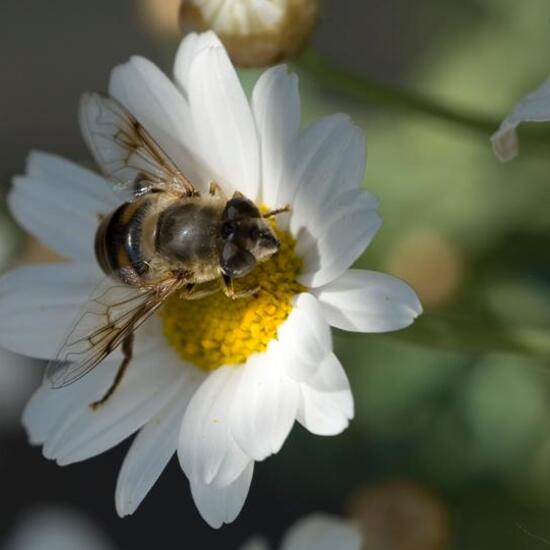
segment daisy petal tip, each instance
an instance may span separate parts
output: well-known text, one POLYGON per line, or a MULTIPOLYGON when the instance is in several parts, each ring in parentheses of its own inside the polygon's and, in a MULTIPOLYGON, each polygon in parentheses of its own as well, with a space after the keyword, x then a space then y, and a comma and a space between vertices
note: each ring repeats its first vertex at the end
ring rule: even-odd
MULTIPOLYGON (((402 286, 402 295, 398 298, 394 297, 396 304, 394 304, 402 310, 403 326, 397 326, 396 330, 407 328, 424 312, 421 302, 413 288, 404 281, 397 279, 397 280, 402 286)), ((388 299, 392 299, 389 296, 388 299)))
POLYGON ((231 523, 236 518, 228 519, 221 515, 219 510, 215 509, 215 505, 205 504, 203 501, 205 497, 201 493, 201 482, 196 483, 190 481, 191 492, 200 516, 212 529, 220 529, 225 524, 231 523), (213 509, 209 509, 211 505, 213 509))
POLYGON ((139 503, 135 503, 133 499, 130 495, 126 485, 121 483, 120 473, 117 481, 117 485, 115 491, 115 496, 114 500, 115 508, 117 514, 121 519, 129 515, 133 514, 139 505, 139 503))
POLYGON ((400 281, 406 290, 406 294, 408 294, 406 303, 403 305, 407 309, 411 319, 410 320, 411 323, 424 313, 424 310, 419 298, 415 291, 409 284, 404 281, 400 281))
POLYGON ((314 418, 310 417, 307 412, 299 421, 308 431, 316 435, 324 437, 331 437, 339 435, 345 431, 348 427, 350 422, 349 418, 343 414, 337 417, 333 417, 332 419, 314 418))
POLYGON ((250 461, 239 477, 227 485, 222 487, 202 483, 200 480, 190 478, 190 486, 193 499, 201 516, 212 528, 217 529, 223 525, 233 522, 237 517, 242 509, 249 491, 253 473, 254 465, 254 461, 250 461))
POLYGON ((378 332, 388 332, 402 330, 412 325, 423 312, 423 307, 415 291, 405 282, 396 278, 396 283, 401 286, 400 292, 397 294, 394 289, 385 295, 388 323, 384 329, 378 332))
POLYGON ((343 432, 348 426, 354 415, 354 399, 343 367, 334 354, 329 354, 321 364, 318 372, 307 381, 301 384, 301 398, 297 416, 298 421, 310 432, 322 436, 334 436, 343 432))
POLYGON ((410 325, 423 311, 420 301, 415 291, 406 283, 397 277, 372 271, 352 269, 344 273, 341 277, 314 292, 323 306, 325 314, 330 325, 340 329, 354 332, 379 333, 403 329, 410 325))
POLYGON ((38 164, 45 159, 44 158, 48 156, 48 153, 35 149, 31 149, 28 153, 25 160, 25 170, 26 172, 30 171, 35 164, 38 164))
MULTIPOLYGON (((124 62, 117 65, 111 69, 109 77, 109 87, 111 88, 115 82, 123 78, 125 72, 130 64, 130 59, 124 62)), ((85 92, 81 97, 80 106, 85 105, 92 95, 90 92, 85 92)))
POLYGON ((519 148, 517 133, 515 127, 508 127, 506 128, 502 128, 493 134, 490 139, 494 153, 500 162, 509 162, 518 156, 519 148))
POLYGON ((196 38, 194 39, 199 40, 202 47, 223 47, 221 42, 217 34, 212 30, 208 30, 201 33, 192 33, 196 38))
POLYGON ((30 429, 28 425, 26 424, 24 420, 23 419, 22 424, 24 429, 27 435, 27 439, 28 443, 32 446, 39 446, 43 444, 44 442, 43 438, 41 437, 37 434, 35 434, 34 430, 30 429))
POLYGON ((130 497, 122 494, 117 491, 115 497, 115 507, 117 515, 122 519, 123 518, 132 515, 137 509, 140 503, 137 503, 130 497))

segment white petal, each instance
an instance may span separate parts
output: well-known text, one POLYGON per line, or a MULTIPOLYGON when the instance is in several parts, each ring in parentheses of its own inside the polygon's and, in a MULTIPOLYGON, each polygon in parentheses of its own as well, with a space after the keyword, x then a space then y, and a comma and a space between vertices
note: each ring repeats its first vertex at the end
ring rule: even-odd
POLYGON ((280 550, 360 550, 362 542, 362 537, 358 528, 349 522, 337 517, 318 513, 306 517, 297 522, 288 532, 284 538, 280 550))
POLYGON ((243 371, 241 367, 224 366, 211 373, 195 393, 185 413, 181 429, 178 447, 178 456, 182 468, 192 483, 196 481, 199 485, 208 484, 223 486, 233 482, 243 471, 250 459, 236 444, 230 432, 231 409, 243 371))
POLYGON ((174 68, 174 79, 184 97, 188 99, 189 79, 189 73, 190 67, 196 56, 205 49, 211 47, 223 47, 219 39, 215 33, 211 31, 198 34, 196 33, 191 33, 184 38, 181 43, 176 54, 174 68))
POLYGON ((188 92, 191 111, 200 150, 212 172, 211 178, 218 181, 227 192, 233 189, 237 189, 253 200, 258 199, 260 182, 258 142, 255 125, 247 99, 243 91, 235 71, 223 47, 207 47, 197 54, 189 69, 189 81, 188 92))
POLYGON ((189 370, 180 382, 180 386, 173 397, 156 416, 151 419, 140 431, 134 440, 125 458, 118 477, 115 498, 117 513, 122 517, 134 513, 156 481, 175 452, 177 447, 180 428, 184 413, 193 394, 203 377, 196 369, 189 370))
POLYGON ((134 56, 127 63, 118 66, 112 71, 109 86, 109 94, 123 104, 146 129, 169 156, 198 188, 206 189, 207 177, 194 145, 196 141, 188 103, 176 87, 161 70, 145 58, 134 56))
MULTIPOLYGON (((22 419, 32 444, 42 444, 55 438, 69 421, 71 417, 80 414, 82 406, 91 403, 109 387, 113 379, 113 375, 121 360, 113 361, 109 359, 99 365, 84 377, 76 382, 64 388, 53 389, 47 384, 43 384, 35 393, 25 408, 22 419)), ((156 345, 159 339, 154 336, 155 332, 159 332, 160 328, 150 321, 137 331, 136 336, 143 340, 148 336, 147 342, 140 343, 140 348, 147 349, 156 345)))
POLYGON ((312 433, 319 435, 337 435, 347 428, 349 421, 354 416, 354 409, 353 398, 346 375, 337 357, 331 352, 322 362, 317 373, 309 380, 300 384, 301 396, 297 419, 300 423, 312 433), (325 391, 317 388, 328 387, 331 381, 336 383, 333 391, 325 391))
POLYGON ((229 484, 223 487, 205 484, 199 480, 190 480, 192 496, 201 516, 212 528, 220 528, 224 523, 230 523, 236 519, 240 512, 243 506, 249 491, 253 473, 254 462, 250 461, 245 467, 239 477, 229 484))
POLYGON ((292 153, 293 168, 290 178, 291 184, 281 186, 277 202, 281 204, 289 203, 292 207, 291 230, 296 234, 302 222, 307 220, 311 213, 325 204, 333 197, 346 190, 358 188, 363 177, 365 158, 365 144, 363 134, 351 121, 347 116, 337 114, 322 119, 311 126, 300 136, 292 153))
POLYGON ((344 330, 362 332, 383 332, 401 329, 410 325, 422 311, 422 307, 413 289, 404 282, 397 278, 386 274, 363 270, 348 270, 338 279, 327 285, 312 291, 318 298, 323 307, 326 318, 331 325, 344 330))
POLYGON ((285 205, 276 204, 279 186, 283 184, 291 184, 290 167, 291 150, 299 131, 301 117, 297 75, 288 74, 287 67, 283 65, 268 69, 264 72, 255 85, 253 93, 252 104, 260 141, 262 172, 262 202, 273 208, 285 205))
POLYGON ((508 161, 513 159, 518 153, 518 143, 516 129, 521 122, 543 122, 550 121, 550 77, 548 77, 538 89, 525 96, 520 102, 516 104, 511 112, 501 124, 499 129, 491 138, 493 149, 497 157, 502 161, 508 161))
POLYGON ((6 274, 0 280, 0 346, 15 352, 33 357, 48 359, 54 358, 63 340, 94 287, 103 277, 96 265, 68 262, 64 263, 37 265, 22 267, 6 274))
POLYGON ((248 456, 259 461, 280 450, 294 423, 298 405, 299 389, 296 383, 285 376, 283 369, 284 356, 281 352, 279 342, 273 341, 266 352, 249 358, 245 366, 237 391, 231 417, 231 431, 236 442, 248 456))
MULTIPOLYGON (((335 354, 331 352, 321 361, 320 366, 315 373, 300 384, 301 387, 305 386, 323 393, 350 393, 351 389, 350 384, 345 371, 335 354)), ((346 410, 352 414, 353 408, 346 410)))
POLYGON ((42 444, 55 437, 59 430, 70 416, 80 411, 81 405, 90 403, 103 391, 108 387, 112 380, 112 373, 117 364, 107 361, 94 369, 85 377, 67 387, 53 390, 46 383, 38 388, 24 410, 22 420, 24 426, 29 436, 30 442, 35 445, 42 444))
POLYGON ((278 338, 286 358, 283 366, 288 376, 297 381, 302 381, 312 376, 317 370, 321 362, 332 350, 332 341, 329 326, 325 319, 322 308, 315 297, 307 293, 302 293, 295 298, 294 307, 286 321, 279 327, 278 338))
MULTIPOLYGON (((135 355, 120 386, 109 400, 97 410, 93 410, 89 407, 90 401, 83 401, 74 410, 67 410, 63 419, 54 429, 54 433, 44 444, 44 455, 48 458, 56 459, 60 465, 65 465, 95 456, 116 445, 140 428, 159 412, 177 391, 186 367, 172 349, 167 346, 165 341, 159 340, 158 345, 144 350, 140 346, 141 342, 136 334, 135 355)), ((104 387, 92 397, 92 401, 101 398, 112 381, 118 365, 110 361, 111 376, 104 387)), ((81 382, 86 385, 89 374, 77 382, 61 390, 55 389, 50 392, 70 391, 72 387, 81 382)))
POLYGON ((301 256, 317 246, 316 242, 325 235, 329 226, 336 225, 345 216, 351 212, 362 210, 367 218, 375 214, 380 202, 375 196, 364 190, 360 189, 352 189, 343 192, 329 199, 320 207, 312 208, 305 219, 295 225, 299 228, 296 234, 296 253, 301 256))
MULTIPOLYGON (((380 221, 377 211, 379 201, 371 194, 361 189, 353 189, 344 192, 329 200, 322 206, 318 208, 312 208, 308 215, 300 225, 296 238, 296 252, 300 257, 304 258, 313 265, 304 267, 305 272, 318 269, 321 261, 319 241, 325 241, 328 233, 334 233, 340 231, 342 222, 353 216, 359 217, 361 225, 368 226, 376 226, 380 221)), ((342 250, 347 250, 357 244, 352 241, 353 236, 342 233, 342 239, 348 239, 349 243, 341 243, 342 250)), ((360 231, 360 227, 356 226, 355 230, 360 231)))
POLYGON ((40 152, 32 152, 27 159, 26 175, 15 177, 7 200, 11 211, 19 224, 53 250, 64 256, 87 261, 94 261, 94 238, 98 223, 98 215, 108 213, 116 207, 118 201, 105 180, 91 172, 57 156, 40 152))
MULTIPOLYGON (((334 280, 347 270, 365 250, 380 227, 382 222, 375 208, 376 203, 370 195, 361 193, 355 203, 341 208, 331 214, 327 211, 324 228, 322 224, 312 225, 311 236, 307 236, 308 229, 304 230, 306 234, 298 236, 297 249, 304 263, 302 271, 298 278, 299 282, 305 286, 312 287, 318 287, 326 284, 334 280), (313 234, 318 231, 318 235, 313 234)), ((350 191, 345 195, 353 197, 356 191, 350 191)))

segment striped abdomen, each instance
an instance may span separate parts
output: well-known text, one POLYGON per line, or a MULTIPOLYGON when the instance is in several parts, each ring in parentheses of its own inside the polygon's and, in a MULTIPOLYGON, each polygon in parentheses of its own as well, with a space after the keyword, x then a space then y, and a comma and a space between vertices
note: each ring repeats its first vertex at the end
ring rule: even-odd
POLYGON ((129 203, 124 203, 111 214, 102 220, 96 233, 95 244, 95 251, 97 260, 102 270, 107 274, 120 279, 123 283, 134 286, 146 282, 151 276, 145 254, 144 245, 144 225, 157 200, 154 195, 148 195, 129 203))

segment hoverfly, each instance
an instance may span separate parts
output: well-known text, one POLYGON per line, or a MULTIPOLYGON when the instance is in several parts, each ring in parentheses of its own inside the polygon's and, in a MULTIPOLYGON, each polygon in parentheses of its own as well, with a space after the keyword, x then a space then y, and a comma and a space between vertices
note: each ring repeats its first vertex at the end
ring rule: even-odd
POLYGON ((216 182, 211 182, 207 193, 201 194, 140 123, 115 99, 96 93, 88 93, 83 96, 80 107, 80 121, 85 140, 102 172, 125 200, 119 207, 101 218, 95 237, 95 252, 98 264, 107 277, 95 290, 54 358, 47 366, 46 377, 54 388, 63 387, 79 379, 94 368, 120 346, 123 358, 111 386, 99 400, 90 405, 94 409, 106 402, 120 383, 132 357, 134 333, 175 291, 184 299, 197 299, 221 290, 232 299, 252 295, 257 289, 235 292, 232 279, 243 277, 252 271, 256 263, 268 260, 279 249, 279 241, 266 219, 289 209, 285 207, 262 214, 254 203, 237 191, 228 199, 216 182))

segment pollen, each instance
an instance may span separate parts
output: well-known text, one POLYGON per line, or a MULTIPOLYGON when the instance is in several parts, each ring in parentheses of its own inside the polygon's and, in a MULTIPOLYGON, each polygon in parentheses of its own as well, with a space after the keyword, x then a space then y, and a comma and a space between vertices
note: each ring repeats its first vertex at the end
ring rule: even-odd
POLYGON ((234 281, 235 292, 240 292, 257 288, 257 292, 247 297, 233 299, 228 297, 221 291, 197 300, 186 300, 176 294, 168 299, 160 313, 164 323, 164 331, 166 338, 184 360, 189 361, 205 371, 211 371, 223 365, 236 365, 244 363, 251 354, 264 351, 271 340, 276 339, 278 328, 291 312, 293 297, 305 289, 295 280, 302 266, 301 260, 294 252, 295 241, 288 233, 278 228, 272 220, 272 226, 280 242, 280 250, 265 262, 257 265, 249 275, 234 281))

